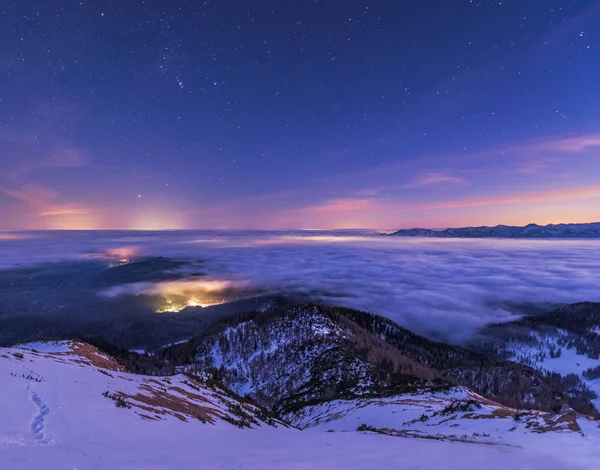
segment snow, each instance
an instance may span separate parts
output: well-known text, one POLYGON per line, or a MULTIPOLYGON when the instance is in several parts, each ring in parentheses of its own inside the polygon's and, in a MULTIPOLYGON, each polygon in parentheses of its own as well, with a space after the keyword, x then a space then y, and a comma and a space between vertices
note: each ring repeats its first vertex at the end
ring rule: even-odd
POLYGON ((517 448, 533 449, 546 455, 553 455, 556 459, 589 464, 591 468, 600 462, 600 429, 597 422, 581 417, 576 420, 581 431, 569 431, 569 423, 563 416, 534 411, 524 412, 493 403, 465 389, 459 387, 448 393, 402 395, 396 397, 353 400, 340 400, 305 408, 293 423, 304 429, 342 433, 355 431, 359 425, 367 425, 394 436, 414 436, 415 440, 428 439, 445 442, 463 443, 498 446, 506 450, 517 448), (468 400, 474 400, 480 403, 480 407, 473 406, 471 411, 444 413, 444 409, 456 403, 464 403, 468 400))
MULTIPOLYGON (((152 349, 147 349, 143 348, 145 349, 130 349, 130 352, 132 352, 143 355, 150 355, 150 356, 154 355, 154 350, 152 349)), ((162 345, 160 349, 165 348, 181 344, 188 342, 191 338, 185 338, 187 339, 180 340, 162 345)))
MULTIPOLYGON (((491 470, 519 469, 578 470, 593 468, 600 460, 600 449, 597 426, 585 422, 585 436, 571 432, 543 433, 533 440, 532 433, 520 435, 519 445, 487 445, 458 442, 395 437, 355 431, 357 424, 369 420, 378 425, 394 425, 410 419, 424 409, 394 402, 395 397, 379 403, 365 401, 365 407, 350 410, 343 419, 303 430, 263 424, 240 430, 219 417, 226 415, 233 400, 201 385, 191 388, 185 375, 165 378, 139 376, 96 367, 87 359, 66 351, 59 353, 34 352, 26 349, 0 348, 0 468, 14 470, 63 469, 99 469, 158 470, 191 468, 206 469, 353 469, 472 470, 484 468, 491 470), (179 417, 159 405, 152 405, 150 411, 140 408, 144 403, 136 400, 137 394, 150 396, 163 391, 170 397, 179 397, 183 403, 205 406, 215 416, 214 424, 204 423, 183 411, 179 417), (105 391, 125 394, 133 408, 117 408, 113 400, 102 395, 105 391), (192 392, 200 399, 187 398, 192 392), (154 419, 143 418, 144 413, 154 419), (332 427, 337 432, 327 432, 332 427)), ((429 414, 449 400, 458 400, 470 396, 463 389, 448 395, 432 396, 426 399, 429 414)), ((480 427, 471 426, 463 432, 492 428, 481 420, 480 427)), ((414 395, 402 398, 424 400, 423 396, 414 395)), ((477 420, 462 420, 459 425, 466 427, 468 422, 477 420)), ((336 410, 346 405, 336 402, 336 410)))
POLYGON ((17 345, 13 347, 16 348, 28 350, 32 351, 32 350, 45 353, 65 353, 70 351, 71 341, 48 341, 44 342, 33 342, 17 345))
MULTIPOLYGON (((600 366, 600 359, 591 358, 585 355, 578 354, 576 348, 566 348, 560 345, 556 336, 547 335, 535 332, 530 333, 540 342, 538 346, 515 342, 507 344, 506 349, 513 355, 512 359, 521 362, 528 364, 539 370, 558 373, 564 376, 571 374, 577 374, 586 385, 599 396, 591 402, 600 410, 600 379, 592 380, 587 379, 582 373, 589 369, 600 366), (560 357, 551 357, 549 351, 551 347, 561 351, 560 357)), ((559 336, 568 336, 568 332, 560 329, 556 329, 559 336)))
MULTIPOLYGON (((226 328, 207 343, 208 353, 204 352, 197 357, 198 363, 193 363, 179 367, 179 371, 189 371, 201 369, 197 364, 207 360, 211 368, 226 370, 229 375, 227 379, 230 388, 240 396, 261 394, 276 402, 291 390, 308 384, 311 380, 309 362, 335 348, 325 343, 314 343, 314 338, 327 336, 343 338, 349 332, 336 324, 316 307, 296 309, 290 317, 285 317, 268 324, 268 334, 263 335, 253 319, 226 328), (296 360, 284 352, 294 343, 302 342, 303 361, 296 360), (277 358, 280 351, 284 351, 283 357, 288 359, 277 358), (220 339, 226 340, 226 347, 220 339)), ((365 375, 368 367, 357 358, 353 364, 348 364, 348 370, 352 370, 356 375, 365 375)), ((358 385, 366 388, 371 384, 368 380, 361 380, 358 385)), ((325 377, 333 381, 339 381, 342 377, 325 377)), ((370 392, 370 388, 362 393, 370 392)), ((300 348, 297 343, 295 349, 300 348)))
POLYGON ((541 367, 547 370, 565 375, 573 373, 580 375, 587 369, 600 366, 600 359, 594 359, 587 356, 578 354, 575 348, 568 349, 562 348, 560 357, 553 358, 549 357, 545 358, 540 364, 541 367))
POLYGON ((324 469, 400 469, 427 470, 431 469, 464 470, 485 468, 490 470, 519 469, 570 470, 584 469, 522 450, 437 442, 421 442, 369 435, 285 432, 256 433, 237 431, 230 431, 198 434, 197 430, 183 430, 182 425, 169 429, 169 436, 156 429, 128 429, 140 433, 137 438, 114 439, 102 433, 83 446, 63 450, 49 446, 37 447, 34 452, 9 452, 6 462, 10 470, 26 470, 42 468, 61 468, 158 470, 196 468, 204 470, 217 469, 270 469, 303 470, 315 468, 324 469))

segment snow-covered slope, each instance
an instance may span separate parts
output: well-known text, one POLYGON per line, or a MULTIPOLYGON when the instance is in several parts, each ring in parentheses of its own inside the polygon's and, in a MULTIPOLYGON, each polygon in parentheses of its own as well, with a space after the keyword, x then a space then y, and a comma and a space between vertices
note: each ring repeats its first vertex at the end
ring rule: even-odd
POLYGON ((591 400, 599 410, 600 408, 600 379, 588 379, 585 374, 587 370, 600 367, 600 358, 592 358, 585 354, 578 353, 576 347, 568 345, 570 334, 563 330, 558 329, 550 333, 531 332, 526 341, 511 340, 502 345, 501 352, 511 359, 531 366, 541 371, 548 372, 553 372, 565 377, 574 374, 591 390, 597 394, 598 398, 591 400))
MULTIPOLYGON (((528 419, 517 425, 518 431, 504 431, 511 419, 502 417, 494 420, 460 417, 443 416, 456 422, 442 423, 442 416, 430 417, 431 424, 437 419, 440 433, 448 433, 456 423, 461 429, 455 433, 469 435, 490 433, 490 441, 483 445, 467 442, 474 439, 416 439, 408 433, 381 433, 356 431, 357 425, 363 423, 380 428, 401 428, 400 422, 410 421, 424 412, 430 415, 447 407, 448 403, 473 396, 463 389, 437 396, 402 396, 378 401, 334 402, 306 410, 298 424, 312 425, 303 431, 285 426, 276 421, 266 424, 258 408, 240 401, 217 387, 181 375, 165 378, 127 374, 114 359, 83 343, 61 343, 53 345, 39 344, 25 348, 0 348, 0 468, 13 470, 62 469, 113 469, 146 470, 200 468, 205 469, 365 469, 374 468, 428 470, 441 469, 527 469, 562 470, 591 468, 600 458, 596 423, 577 420, 583 431, 549 431, 539 435, 539 442, 529 437, 503 446, 494 441, 511 432, 532 437, 534 430, 527 430, 528 419), (318 416, 331 415, 331 409, 340 411, 338 419, 326 422, 318 416), (238 428, 243 414, 251 427, 238 428), (497 423, 498 432, 487 421, 497 423)), ((472 414, 493 413, 497 405, 486 405, 472 414)), ((417 425, 427 426, 429 421, 417 425)))
POLYGON ((334 320, 324 312, 322 307, 310 305, 295 308, 276 314, 269 313, 238 321, 228 326, 224 325, 202 338, 189 364, 182 366, 181 370, 215 370, 237 394, 250 396, 264 406, 277 410, 288 408, 296 408, 304 403, 335 397, 350 397, 368 395, 392 389, 411 389, 424 378, 436 378, 435 372, 401 355, 399 351, 373 335, 358 338, 356 325, 334 320), (390 361, 390 370, 386 370, 374 360, 370 359, 368 355, 376 355, 390 361), (394 368, 405 375, 402 381, 394 381, 390 374, 394 368), (358 344, 362 338, 364 344, 358 344))
MULTIPOLYGON (((110 413, 118 416, 131 415, 146 421, 169 421, 173 418, 183 422, 196 420, 208 424, 230 423, 239 427, 256 427, 283 424, 269 418, 263 410, 239 399, 226 390, 199 377, 180 375, 165 377, 153 377, 130 374, 116 361, 89 344, 77 342, 62 342, 51 344, 38 343, 0 350, 3 391, 25 408, 34 403, 40 413, 29 429, 24 428, 12 437, 15 443, 26 443, 32 438, 46 442, 53 441, 52 430, 46 430, 45 424, 63 405, 87 408, 92 414, 109 406, 110 413)), ((80 415, 77 419, 86 420, 90 416, 80 415)), ((18 406, 12 406, 14 410, 18 413, 18 406)))
POLYGON ((600 375, 594 372, 600 372, 600 303, 584 302, 578 304, 565 305, 543 315, 529 316, 516 321, 488 326, 482 332, 484 347, 493 350, 495 355, 528 365, 547 374, 560 375, 567 388, 578 393, 580 397, 589 394, 589 389, 598 396, 590 401, 600 409, 600 375))
POLYGON ((186 371, 198 370, 213 374, 239 395, 248 395, 258 403, 277 413, 291 411, 322 400, 347 399, 370 396, 387 396, 410 392, 417 388, 441 389, 456 384, 463 385, 489 398, 510 406, 545 410, 558 409, 569 399, 560 388, 554 387, 538 372, 531 368, 474 351, 423 338, 382 317, 350 309, 307 304, 272 312, 243 314, 214 325, 210 330, 187 343, 171 347, 156 354, 186 371))
POLYGON ((324 430, 331 432, 359 431, 391 436, 450 442, 457 442, 495 446, 529 448, 560 458, 566 454, 576 461, 593 465, 600 463, 600 430, 597 422, 578 415, 569 408, 557 414, 534 411, 525 411, 512 409, 486 399, 462 387, 458 387, 445 393, 412 394, 386 398, 339 400, 305 408, 292 419, 292 423, 303 429, 324 430))

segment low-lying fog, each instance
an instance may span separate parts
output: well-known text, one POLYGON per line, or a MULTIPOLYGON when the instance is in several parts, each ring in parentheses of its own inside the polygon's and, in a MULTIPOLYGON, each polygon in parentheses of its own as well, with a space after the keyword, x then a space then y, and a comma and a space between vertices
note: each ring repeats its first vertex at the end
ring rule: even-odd
POLYGON ((187 232, 5 233, 0 240, 0 269, 12 271, 15 267, 62 261, 139 259, 145 257, 164 256, 191 263, 178 268, 195 275, 192 279, 170 280, 164 284, 151 281, 111 287, 98 292, 98 297, 145 293, 165 295, 192 292, 196 281, 200 291, 208 285, 214 290, 224 285, 229 291, 238 287, 245 293, 302 294, 328 303, 361 309, 386 316, 419 333, 461 341, 485 323, 504 321, 518 315, 527 304, 548 304, 600 299, 600 240, 461 240, 384 237, 372 232, 187 232))

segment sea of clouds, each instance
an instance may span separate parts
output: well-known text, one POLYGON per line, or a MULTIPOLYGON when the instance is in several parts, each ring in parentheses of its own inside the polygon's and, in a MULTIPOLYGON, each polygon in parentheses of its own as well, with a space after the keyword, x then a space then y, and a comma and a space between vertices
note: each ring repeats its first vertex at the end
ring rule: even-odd
MULTIPOLYGON (((189 273, 201 271, 209 281, 221 282, 228 287, 239 285, 246 292, 251 288, 272 294, 301 294, 327 303, 361 309, 386 316, 419 333, 433 337, 460 341, 469 337, 480 327, 489 323, 510 320, 522 313, 521 304, 554 304, 588 300, 600 301, 600 240, 505 240, 495 239, 463 240, 386 237, 370 232, 203 232, 132 233, 128 232, 58 233, 26 233, 0 239, 1 269, 44 262, 120 257, 124 254, 134 258, 149 256, 166 256, 189 261, 189 273)), ((159 290, 179 289, 173 281, 159 290)))

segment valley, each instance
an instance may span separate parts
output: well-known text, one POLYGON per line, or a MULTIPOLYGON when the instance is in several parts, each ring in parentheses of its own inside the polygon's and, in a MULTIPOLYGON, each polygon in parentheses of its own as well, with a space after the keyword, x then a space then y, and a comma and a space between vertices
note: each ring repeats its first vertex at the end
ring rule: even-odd
POLYGON ((0 271, 0 376, 4 387, 0 404, 0 453, 12 468, 29 469, 50 462, 52 468, 169 468, 203 464, 205 468, 306 468, 318 460, 324 468, 475 469, 492 462, 499 468, 587 469, 598 460, 598 383, 599 302, 568 303, 561 299, 594 298, 593 246, 588 242, 546 242, 532 251, 531 241, 428 241, 386 237, 334 235, 335 242, 304 234, 290 241, 291 235, 236 236, 237 247, 190 251, 188 245, 195 234, 174 233, 142 248, 103 248, 102 238, 95 249, 82 248, 75 259, 18 264, 7 252, 4 261, 10 264, 0 271), (589 261, 587 281, 576 285, 561 281, 589 261), (543 262, 549 271, 540 276, 531 261, 543 262), (556 268, 549 268, 548 253, 554 257, 556 268), (500 265, 482 277, 483 268, 500 265))

